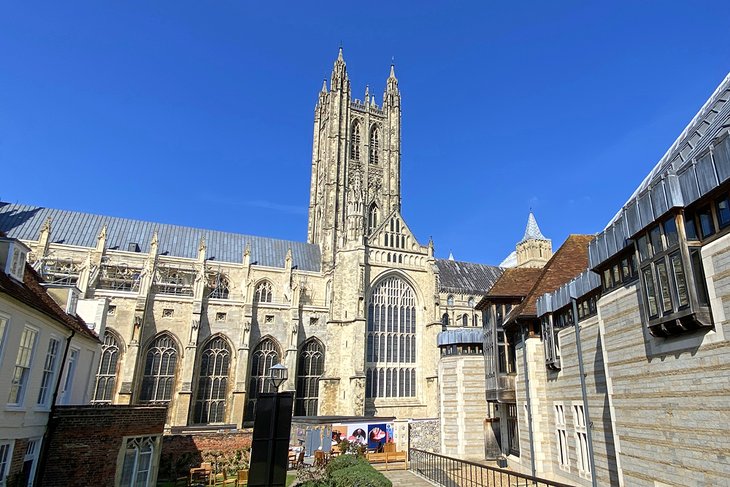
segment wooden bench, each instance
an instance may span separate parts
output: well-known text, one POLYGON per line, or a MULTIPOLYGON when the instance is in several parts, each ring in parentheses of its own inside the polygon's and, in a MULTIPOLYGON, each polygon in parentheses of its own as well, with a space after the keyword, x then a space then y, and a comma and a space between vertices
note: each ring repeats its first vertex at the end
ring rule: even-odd
POLYGON ((403 469, 407 469, 407 459, 406 452, 396 452, 372 453, 367 453, 367 459, 369 463, 385 463, 385 469, 388 470, 390 464, 403 462, 403 469))

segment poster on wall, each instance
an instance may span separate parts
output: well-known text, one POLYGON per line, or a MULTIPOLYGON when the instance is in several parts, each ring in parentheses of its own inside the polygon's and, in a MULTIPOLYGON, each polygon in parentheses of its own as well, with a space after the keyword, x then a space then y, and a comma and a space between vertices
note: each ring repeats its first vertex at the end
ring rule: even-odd
POLYGON ((394 428, 392 423, 387 423, 386 426, 387 442, 395 442, 394 428))
POLYGON ((348 436, 347 431, 347 425, 336 424, 332 426, 332 431, 331 435, 333 447, 339 445, 341 441, 347 439, 348 436))
POLYGON ((349 424, 348 427, 348 437, 347 439, 351 442, 359 443, 365 445, 367 444, 367 438, 368 424, 349 424))
POLYGON ((386 423, 368 424, 368 448, 374 450, 378 450, 382 451, 384 445, 388 442, 388 438, 386 423))

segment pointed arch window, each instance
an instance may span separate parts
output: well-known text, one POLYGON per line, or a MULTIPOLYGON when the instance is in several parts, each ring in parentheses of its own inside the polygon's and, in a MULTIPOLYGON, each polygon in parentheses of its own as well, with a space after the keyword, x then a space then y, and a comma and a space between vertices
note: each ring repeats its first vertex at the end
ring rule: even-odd
POLYGON ((266 337, 260 341, 254 350, 251 361, 252 363, 248 391, 248 402, 245 414, 245 420, 249 421, 253 421, 256 402, 258 395, 263 392, 276 392, 275 389, 268 378, 270 369, 273 365, 280 363, 280 356, 279 347, 272 338, 266 337))
POLYGON ((174 383, 178 352, 176 344, 173 338, 167 334, 163 334, 157 338, 149 345, 146 356, 145 366, 140 397, 140 401, 145 402, 168 402, 171 400, 174 383))
POLYGON ((101 356, 97 373, 93 399, 94 402, 112 402, 114 395, 116 382, 117 368, 120 355, 120 349, 119 342, 108 329, 105 334, 104 341, 101 351, 101 356))
POLYGON ((371 130, 370 136, 369 155, 369 164, 378 164, 379 160, 379 131, 376 125, 371 130))
POLYGON ((225 274, 218 272, 213 272, 208 275, 208 286, 209 292, 208 297, 214 299, 229 299, 230 283, 228 278, 225 274))
POLYGON ((299 361, 297 373, 295 416, 316 416, 318 413, 318 387, 320 378, 324 371, 324 348, 318 340, 314 339, 309 339, 303 346, 299 354, 299 361))
POLYGON ((416 322, 416 302, 414 290, 401 278, 394 276, 383 280, 374 289, 369 300, 368 311, 366 365, 366 397, 372 398, 393 397, 414 397, 416 393, 415 375, 416 359, 416 342, 415 338, 416 322))
POLYGON ((360 126, 359 121, 355 120, 352 125, 350 141, 350 156, 353 161, 360 161, 360 145, 361 141, 360 126))
POLYGON ((379 215, 379 211, 377 206, 374 202, 370 207, 368 214, 368 235, 374 231, 378 224, 379 215))
POLYGON ((447 298, 447 306, 454 306, 454 296, 452 295, 448 295, 447 298))
POLYGON ((231 351, 227 342, 223 337, 217 336, 207 342, 202 350, 197 394, 194 415, 194 422, 198 424, 221 423, 225 421, 225 414, 228 376, 229 372, 231 351))
POLYGON ((272 284, 266 280, 259 283, 256 288, 254 298, 254 302, 259 303, 269 303, 273 301, 272 284))
POLYGON ((444 313, 442 316, 441 320, 442 326, 444 329, 450 325, 450 318, 448 313, 444 313))

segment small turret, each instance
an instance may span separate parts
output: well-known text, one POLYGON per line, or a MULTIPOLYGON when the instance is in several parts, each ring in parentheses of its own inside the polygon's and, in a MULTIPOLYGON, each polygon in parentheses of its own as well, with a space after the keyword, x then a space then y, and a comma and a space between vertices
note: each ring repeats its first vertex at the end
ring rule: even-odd
POLYGON ((552 247, 551 240, 546 238, 541 232, 535 218, 534 214, 530 211, 526 228, 522 240, 518 243, 516 247, 517 267, 543 267, 552 256, 552 247))
POLYGON ((346 70, 346 64, 343 57, 343 47, 339 48, 338 56, 334 64, 331 76, 331 81, 330 86, 333 91, 337 90, 342 91, 349 90, 349 81, 346 70))

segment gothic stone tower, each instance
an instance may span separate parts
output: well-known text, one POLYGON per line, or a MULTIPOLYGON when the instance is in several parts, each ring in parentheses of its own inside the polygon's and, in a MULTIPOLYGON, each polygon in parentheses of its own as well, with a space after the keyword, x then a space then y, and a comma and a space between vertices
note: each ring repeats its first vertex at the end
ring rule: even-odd
POLYGON ((329 91, 325 79, 315 109, 308 233, 308 243, 320 244, 324 273, 332 268, 338 250, 363 245, 364 239, 383 217, 394 210, 400 210, 401 201, 400 186, 400 155, 401 101, 393 65, 388 78, 381 108, 366 88, 364 100, 352 99, 350 84, 341 47, 332 71, 329 91))

